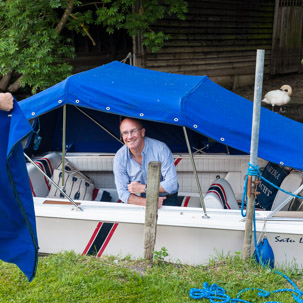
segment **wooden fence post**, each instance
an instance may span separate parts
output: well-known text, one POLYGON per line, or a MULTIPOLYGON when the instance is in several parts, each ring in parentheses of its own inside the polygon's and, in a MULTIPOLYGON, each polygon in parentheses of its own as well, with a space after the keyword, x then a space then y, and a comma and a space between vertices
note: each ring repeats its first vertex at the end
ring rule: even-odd
POLYGON ((145 216, 144 239, 144 258, 152 261, 156 237, 156 233, 158 210, 158 206, 159 188, 160 180, 161 162, 151 161, 148 166, 147 184, 146 203, 145 216))

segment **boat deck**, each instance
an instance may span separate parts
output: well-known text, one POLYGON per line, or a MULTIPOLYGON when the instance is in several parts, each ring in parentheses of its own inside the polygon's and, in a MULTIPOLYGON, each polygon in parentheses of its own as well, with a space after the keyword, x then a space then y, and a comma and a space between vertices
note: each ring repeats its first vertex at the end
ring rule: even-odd
MULTIPOLYGON (((122 223, 139 224, 144 224, 145 220, 145 207, 119 203, 80 201, 79 206, 82 210, 77 210, 75 206, 68 202, 56 199, 35 198, 35 211, 37 217, 43 217, 95 221, 118 222, 122 223), (54 204, 49 204, 51 200, 54 204), (44 204, 45 200, 49 202, 44 204)), ((242 217, 240 210, 224 210, 210 209, 205 217, 202 208, 178 207, 173 207, 163 206, 158 211, 158 225, 167 226, 174 226, 196 228, 203 228, 227 230, 239 230, 243 231, 245 228, 245 218, 242 217)), ((287 218, 283 211, 266 222, 266 232, 302 234, 303 217, 301 213, 297 212, 287 212, 287 218)), ((264 221, 270 212, 266 211, 257 211, 256 216, 257 231, 263 230, 264 221)))

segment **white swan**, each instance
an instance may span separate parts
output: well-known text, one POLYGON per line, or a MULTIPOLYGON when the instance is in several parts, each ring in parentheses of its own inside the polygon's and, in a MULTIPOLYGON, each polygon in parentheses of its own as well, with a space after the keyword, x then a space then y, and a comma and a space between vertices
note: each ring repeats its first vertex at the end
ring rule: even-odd
POLYGON ((272 109, 274 112, 274 107, 275 105, 280 106, 280 112, 282 112, 281 110, 281 106, 286 104, 290 102, 291 98, 290 97, 292 94, 292 88, 288 85, 284 85, 278 90, 269 91, 269 92, 265 94, 264 99, 261 101, 272 105, 272 109))

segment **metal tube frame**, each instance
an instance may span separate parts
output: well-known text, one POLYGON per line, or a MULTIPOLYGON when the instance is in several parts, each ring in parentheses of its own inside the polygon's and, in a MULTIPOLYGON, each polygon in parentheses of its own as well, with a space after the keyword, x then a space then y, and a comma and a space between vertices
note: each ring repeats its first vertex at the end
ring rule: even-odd
POLYGON ((64 183, 65 163, 65 159, 66 141, 66 105, 64 105, 63 108, 63 119, 62 136, 62 187, 64 187, 64 183))
MULTIPOLYGON (((251 136, 250 159, 250 163, 255 166, 257 163, 258 152, 259 136, 260 121, 261 105, 261 100, 263 79, 264 63, 265 51, 257 49, 257 53, 255 79, 254 93, 253 112, 252 127, 251 136)), ((254 214, 254 205, 256 185, 255 182, 256 176, 249 176, 252 186, 251 194, 248 198, 246 210, 246 216, 245 229, 244 240, 243 259, 246 260, 250 257, 251 253, 252 226, 254 214)))
MULTIPOLYGON (((270 214, 264 219, 265 221, 270 219, 271 218, 280 210, 290 201, 295 198, 291 195, 289 195, 280 205, 270 212, 270 214)), ((298 195, 303 189, 303 183, 298 189, 293 192, 293 194, 298 195)))
POLYGON ((123 145, 124 143, 117 137, 113 134, 107 129, 93 118, 78 107, 76 106, 77 109, 83 114, 87 117, 98 126, 111 136, 118 141, 123 145))
POLYGON ((186 127, 183 126, 183 129, 186 142, 188 150, 191 160, 194 173, 197 185, 198 188, 201 205, 203 209, 204 215, 203 213, 203 218, 209 218, 209 216, 207 214, 205 205, 201 188, 195 164, 191 150, 189 141, 187 133, 186 127))
POLYGON ((43 171, 26 153, 24 153, 25 158, 38 169, 38 171, 42 173, 44 177, 54 185, 69 201, 75 206, 77 210, 83 211, 83 209, 76 204, 73 199, 70 198, 55 182, 46 174, 43 171))

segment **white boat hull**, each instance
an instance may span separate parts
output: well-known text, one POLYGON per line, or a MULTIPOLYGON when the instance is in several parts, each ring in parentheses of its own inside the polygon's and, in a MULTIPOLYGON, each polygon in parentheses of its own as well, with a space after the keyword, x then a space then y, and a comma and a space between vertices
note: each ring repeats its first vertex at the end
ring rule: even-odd
MULTIPOLYGON (((81 202, 82 211, 78 211, 71 205, 45 205, 42 198, 35 198, 35 206, 40 253, 57 253, 63 251, 74 251, 79 254, 94 255, 98 257, 109 255, 124 257, 129 255, 133 258, 143 258, 144 252, 144 230, 145 208, 131 205, 97 202, 81 202)), ((193 265, 206 264, 212 256, 232 254, 242 251, 243 247, 245 223, 239 211, 223 210, 211 210, 208 218, 203 218, 203 214, 201 209, 190 208, 162 207, 158 214, 157 236, 155 246, 155 251, 160 251, 162 247, 166 248, 169 254, 168 261, 193 265)), ((290 265, 294 263, 303 267, 303 222, 301 218, 290 221, 286 220, 280 220, 268 221, 266 225, 266 235, 273 249, 275 256, 275 264, 284 265, 290 265)), ((258 212, 257 229, 258 233, 262 231, 265 212, 258 212)))

